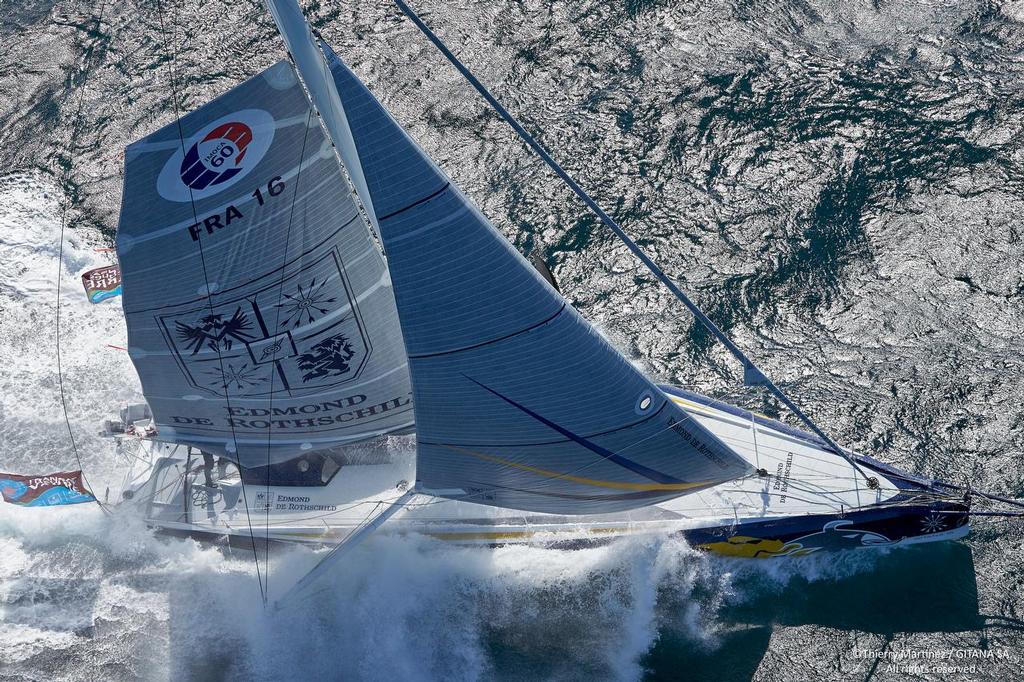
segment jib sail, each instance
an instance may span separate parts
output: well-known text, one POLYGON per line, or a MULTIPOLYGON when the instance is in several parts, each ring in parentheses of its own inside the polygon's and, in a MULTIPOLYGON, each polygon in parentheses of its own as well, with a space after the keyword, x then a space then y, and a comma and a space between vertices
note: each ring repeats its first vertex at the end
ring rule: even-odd
POLYGON ((418 445, 417 484, 420 490, 447 497, 506 507, 565 514, 604 512, 648 505, 751 473, 751 466, 671 402, 594 330, 489 223, 396 123, 340 60, 324 45, 368 187, 388 260, 413 383, 418 445))
POLYGON ((388 270, 291 65, 281 62, 187 116, 127 148, 123 201, 116 243, 121 270, 130 350, 161 439, 185 443, 256 466, 287 459, 308 451, 410 428, 413 422, 410 381, 388 270))

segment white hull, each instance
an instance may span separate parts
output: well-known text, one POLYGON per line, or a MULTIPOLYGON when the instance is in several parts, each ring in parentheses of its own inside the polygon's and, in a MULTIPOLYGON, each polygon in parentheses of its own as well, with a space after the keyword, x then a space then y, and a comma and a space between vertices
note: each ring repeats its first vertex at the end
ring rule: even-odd
MULTIPOLYGON (((487 545, 517 543, 566 545, 604 541, 625 535, 682 533, 698 546, 736 556, 779 556, 849 546, 880 546, 954 538, 968 533, 966 508, 947 499, 937 500, 937 491, 923 482, 910 482, 893 470, 871 470, 879 485, 871 490, 849 462, 790 429, 725 408, 714 407, 699 396, 669 395, 674 401, 767 476, 753 476, 645 508, 614 514, 574 517, 539 514, 420 495, 388 521, 380 532, 419 533, 450 542, 487 545)), ((242 482, 234 468, 213 489, 205 486, 201 457, 189 458, 185 447, 119 435, 119 450, 134 450, 133 461, 141 463, 129 485, 131 499, 151 525, 169 532, 251 543, 250 530, 258 541, 335 544, 403 494, 415 477, 413 452, 376 463, 347 464, 324 486, 269 486, 242 482)))

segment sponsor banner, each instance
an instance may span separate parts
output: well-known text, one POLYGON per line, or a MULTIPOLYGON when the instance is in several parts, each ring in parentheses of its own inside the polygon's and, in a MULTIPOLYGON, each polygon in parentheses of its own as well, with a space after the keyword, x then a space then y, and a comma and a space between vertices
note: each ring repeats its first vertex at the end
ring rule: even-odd
POLYGON ((29 476, 5 473, 0 473, 0 494, 6 502, 22 506, 43 507, 93 502, 97 499, 85 487, 81 470, 76 471, 62 472, 36 476, 29 476))
POLYGON ((96 304, 106 299, 118 296, 122 293, 121 275, 120 268, 116 265, 110 265, 88 271, 82 275, 83 286, 91 303, 96 304))

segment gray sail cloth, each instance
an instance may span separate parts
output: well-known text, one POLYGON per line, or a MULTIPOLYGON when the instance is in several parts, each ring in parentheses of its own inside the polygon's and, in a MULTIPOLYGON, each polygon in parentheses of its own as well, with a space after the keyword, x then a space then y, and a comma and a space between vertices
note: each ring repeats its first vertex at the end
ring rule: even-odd
POLYGON ((405 133, 339 59, 325 46, 368 184, 388 260, 412 376, 418 440, 417 485, 427 493, 504 507, 563 514, 607 513, 651 504, 749 474, 753 467, 671 402, 593 329, 491 225, 405 133))
POLYGON ((177 124, 171 124, 127 148, 122 210, 116 243, 122 274, 129 349, 162 440, 188 444, 256 466, 292 458, 300 453, 410 428, 413 422, 410 380, 389 276, 382 256, 354 202, 349 185, 291 66, 282 61, 181 120, 182 142, 177 124))

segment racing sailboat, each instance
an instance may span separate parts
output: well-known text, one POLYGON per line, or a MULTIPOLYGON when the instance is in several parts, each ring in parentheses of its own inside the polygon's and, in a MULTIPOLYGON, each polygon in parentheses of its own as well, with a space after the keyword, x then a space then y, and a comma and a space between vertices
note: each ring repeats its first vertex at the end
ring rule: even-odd
MULTIPOLYGON (((148 404, 127 407, 107 428, 128 471, 121 495, 163 531, 212 538, 343 544, 373 528, 422 533, 446 541, 489 545, 522 542, 569 546, 640 533, 678 533, 703 549, 743 557, 798 556, 826 549, 886 546, 961 537, 968 532, 969 501, 961 488, 910 475, 838 446, 798 410, 656 267, 609 218, 605 221, 743 361, 746 383, 767 387, 808 424, 808 432, 676 387, 655 385, 603 338, 558 292, 551 279, 517 251, 402 128, 327 44, 313 35, 295 0, 267 0, 291 56, 126 149, 122 213, 116 239, 130 352, 148 404)), ((586 196, 503 109, 499 111, 579 193, 586 196)), ((493 106, 501 106, 455 61, 493 106)))

